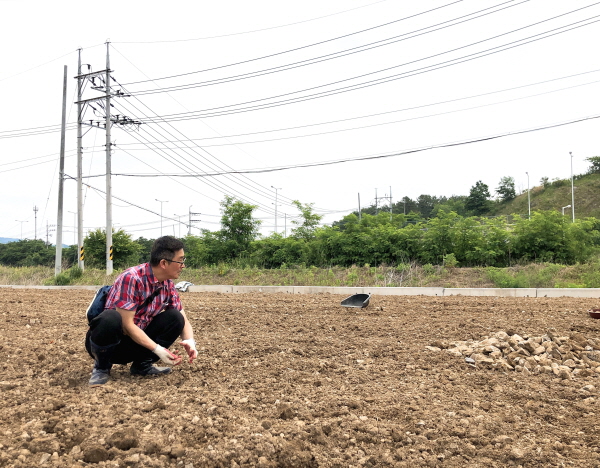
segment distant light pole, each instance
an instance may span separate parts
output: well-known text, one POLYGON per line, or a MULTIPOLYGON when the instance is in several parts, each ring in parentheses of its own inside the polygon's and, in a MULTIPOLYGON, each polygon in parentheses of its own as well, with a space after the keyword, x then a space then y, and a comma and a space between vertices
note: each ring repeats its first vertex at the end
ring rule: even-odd
POLYGON ((161 215, 160 213, 161 221, 161 238, 163 234, 163 214, 162 216, 163 211, 162 204, 167 202, 169 201, 163 201, 156 199, 154 200, 159 201, 157 202, 161 203, 161 215))
POLYGON ((21 223, 21 236, 20 238, 22 241, 23 237, 23 223, 28 222, 27 220, 23 221, 17 220, 16 221, 21 223))
POLYGON ((567 208, 571 208, 571 205, 566 205, 568 206, 562 207, 562 214, 564 217, 564 210, 567 208))
POLYGON ((276 194, 275 199, 275 233, 277 233, 277 215, 278 197, 278 190, 281 190, 281 188, 277 188, 273 186, 271 186, 275 191, 276 194))
POLYGON ((530 220, 531 214, 531 207, 530 198, 529 179, 529 175, 527 171, 526 173, 528 182, 527 186, 528 198, 528 216, 530 220))
POLYGON ((571 205, 572 213, 572 222, 576 221, 575 220, 574 198, 574 190, 573 171, 573 157, 571 152, 569 152, 569 153, 571 157, 571 183, 572 201, 571 205))

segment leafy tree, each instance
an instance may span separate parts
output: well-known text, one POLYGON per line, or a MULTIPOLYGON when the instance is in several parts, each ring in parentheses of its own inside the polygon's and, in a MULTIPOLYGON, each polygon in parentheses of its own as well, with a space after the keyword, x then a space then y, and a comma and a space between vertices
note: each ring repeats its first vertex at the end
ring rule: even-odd
POLYGON ((515 216, 514 239, 514 253, 520 260, 527 261, 550 262, 568 264, 585 261, 597 250, 598 231, 594 229, 594 223, 588 220, 571 223, 557 211, 550 210, 533 212, 530 220, 515 216))
POLYGON ((154 243, 154 239, 148 239, 141 237, 133 241, 139 245, 139 256, 138 263, 142 263, 150 261, 151 250, 154 243))
POLYGON ((465 207, 472 215, 479 216, 486 214, 490 208, 490 196, 489 187, 481 181, 477 181, 475 185, 470 189, 470 193, 465 202, 465 207))
POLYGON ((50 266, 54 265, 55 259, 55 248, 47 246, 41 239, 33 240, 25 239, 5 244, 0 244, 0 263, 9 266, 50 266))
POLYGON ((428 220, 426 230, 423 236, 423 241, 421 259, 424 263, 441 263, 444 256, 453 252, 453 248, 454 226, 459 216, 453 212, 447 213, 442 211, 437 217, 428 220))
POLYGON ((417 208, 419 213, 425 218, 429 218, 433 211, 435 204, 437 200, 435 196, 427 195, 422 193, 417 199, 417 208))
POLYGON ((280 233, 275 233, 268 237, 252 243, 252 253, 251 258, 253 263, 263 268, 279 268, 284 265, 295 265, 306 264, 308 251, 308 243, 304 238, 292 237, 284 238, 280 233))
POLYGON ((404 196, 400 201, 393 204, 393 212, 396 213, 408 214, 412 212, 419 212, 417 202, 413 200, 408 196, 404 196))
POLYGON ((590 162, 591 165, 588 171, 589 174, 598 173, 600 173, 600 156, 594 156, 586 158, 586 161, 590 162))
POLYGON ((459 215, 464 216, 468 215, 465 206, 467 196, 461 196, 453 195, 445 201, 441 203, 436 205, 431 215, 435 217, 439 216, 442 211, 447 213, 454 212, 459 215))
POLYGON ((323 216, 313 212, 313 204, 302 204, 295 199, 292 203, 296 206, 301 213, 302 221, 294 220, 291 222, 298 227, 292 230, 292 236, 296 238, 309 239, 314 237, 317 228, 323 216))
MULTIPOLYGON (((138 263, 140 254, 141 245, 131 240, 131 235, 120 229, 112 233, 113 251, 113 264, 116 269, 123 269, 132 266, 138 263)), ((94 268, 106 268, 106 231, 101 229, 97 229, 88 233, 84 240, 85 264, 94 268)))
POLYGON ((245 203, 230 196, 226 196, 221 203, 221 210, 222 214, 221 221, 222 228, 220 232, 220 237, 224 243, 224 253, 228 259, 237 257, 243 252, 248 250, 250 243, 257 235, 261 221, 253 219, 252 215, 257 206, 245 203))
POLYGON ((544 189, 550 186, 550 182, 548 177, 542 177, 540 180, 541 185, 545 188, 544 189))
POLYGON ((499 197, 501 202, 507 202, 516 198, 515 182, 514 177, 506 176, 501 178, 499 185, 495 190, 499 197))

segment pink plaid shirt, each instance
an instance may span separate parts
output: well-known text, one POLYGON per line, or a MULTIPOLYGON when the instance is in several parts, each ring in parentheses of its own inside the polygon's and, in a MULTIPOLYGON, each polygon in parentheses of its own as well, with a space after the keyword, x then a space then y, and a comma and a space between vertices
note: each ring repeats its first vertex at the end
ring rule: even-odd
POLYGON ((145 263, 126 270, 118 276, 108 295, 105 308, 110 309, 120 308, 131 311, 135 311, 134 322, 140 329, 145 329, 155 316, 167 308, 174 308, 181 311, 182 305, 178 293, 172 280, 158 281, 154 275, 149 263, 145 263), (163 288, 146 307, 136 311, 152 293, 159 287, 163 288))

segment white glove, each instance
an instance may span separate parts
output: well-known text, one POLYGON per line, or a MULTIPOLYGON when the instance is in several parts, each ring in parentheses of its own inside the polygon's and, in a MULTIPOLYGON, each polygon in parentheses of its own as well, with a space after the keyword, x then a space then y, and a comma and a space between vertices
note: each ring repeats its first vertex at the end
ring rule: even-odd
POLYGON ((157 344, 156 348, 152 351, 161 359, 161 361, 167 364, 174 365, 178 364, 182 358, 172 353, 167 349, 157 344))
POLYGON ((196 343, 194 339, 190 338, 191 339, 182 340, 180 343, 185 349, 188 355, 190 364, 197 356, 198 354, 196 347, 196 343))

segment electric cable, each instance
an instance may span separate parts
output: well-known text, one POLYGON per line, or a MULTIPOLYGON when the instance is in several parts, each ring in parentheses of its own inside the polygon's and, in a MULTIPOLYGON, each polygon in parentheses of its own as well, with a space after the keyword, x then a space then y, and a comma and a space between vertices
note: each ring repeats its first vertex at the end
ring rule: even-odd
POLYGON ((282 25, 235 33, 226 34, 199 38, 157 41, 119 41, 115 43, 128 44, 145 44, 168 43, 187 42, 221 38, 248 34, 282 28, 314 21, 334 16, 359 9, 368 7, 385 1, 387 0, 380 0, 373 3, 326 15, 310 19, 282 25))
MULTIPOLYGON (((267 168, 241 170, 233 172, 246 174, 251 173, 262 173, 304 168, 332 165, 350 162, 379 159, 392 157, 421 152, 433 149, 445 148, 470 144, 517 135, 555 128, 600 118, 600 114, 553 124, 527 129, 512 131, 484 137, 480 137, 456 142, 437 144, 417 148, 408 150, 401 150, 387 153, 334 160, 298 164, 286 166, 279 166, 267 168)), ((222 175, 225 173, 212 173, 208 174, 167 174, 171 177, 213 177, 222 175)), ((161 175, 153 174, 139 174, 115 173, 114 176, 141 177, 157 177, 161 175)))
MULTIPOLYGON (((193 158, 197 160, 193 155, 189 154, 189 149, 193 153, 198 153, 192 148, 187 147, 179 149, 184 149, 187 156, 193 158)), ((225 185, 226 189, 231 193, 236 193, 237 191, 231 187, 225 185)), ((187 163, 199 169, 193 162, 186 158, 187 163)), ((219 191, 223 189, 213 184, 209 184, 215 189, 219 191)), ((258 204, 258 207, 262 205, 254 200, 252 200, 254 204, 258 204)), ((154 148, 155 150, 159 150, 162 152, 164 151, 160 148, 154 148)), ((207 164, 208 161, 205 160, 203 164, 207 164)), ((141 111, 134 106, 133 106, 136 110, 141 111)), ((181 158, 181 154, 176 155, 181 158)), ((184 170, 188 170, 185 167, 184 170)), ((164 130, 165 131, 169 132, 168 130, 164 130)), ((172 136, 174 135, 168 133, 172 136)))
MULTIPOLYGON (((464 0, 457 0, 441 6, 399 19, 372 27, 333 38, 306 45, 267 55, 229 64, 202 70, 163 77, 126 83, 123 85, 126 86, 153 81, 168 79, 216 70, 218 69, 231 67, 281 55, 312 47, 352 36, 376 29, 409 19, 414 18, 461 2, 464 0)), ((115 42, 119 44, 124 42, 115 42)), ((512 2, 516 0, 508 0, 512 2)))
MULTIPOLYGON (((304 96, 300 96, 271 103, 266 103, 235 109, 229 108, 266 101, 317 89, 362 77, 401 66, 405 64, 395 66, 358 76, 300 90, 269 97, 223 106, 182 113, 168 114, 160 117, 165 121, 177 121, 228 115, 258 110, 311 100, 360 89, 401 79, 444 68, 491 55, 534 42, 598 22, 599 20, 590 21, 600 16, 600 14, 586 19, 501 45, 488 49, 420 68, 372 80, 327 91, 323 91, 304 96), (556 30, 574 26, 561 32, 556 30), (584 21, 589 21, 585 24, 576 25, 584 21), (544 37, 536 37, 544 34, 544 37)), ((426 58, 430 58, 450 52, 446 51, 426 58)), ((415 61, 426 60, 422 58, 415 61)))
MULTIPOLYGON (((272 194, 270 191, 264 192, 263 186, 259 186, 261 191, 261 196, 266 196, 270 199, 272 199, 272 194)), ((243 184, 245 186, 254 193, 258 193, 255 189, 249 186, 247 182, 237 180, 236 178, 235 182, 243 184)), ((254 200, 253 199, 253 203, 264 209, 268 212, 272 211, 269 207, 265 207, 260 203, 254 200)), ((198 148, 207 154, 211 159, 216 159, 214 156, 202 148, 195 145, 198 148)), ((194 148, 185 147, 189 150, 200 156, 194 148)), ((185 137, 182 133, 170 124, 168 125, 180 134, 185 137)), ((209 161, 205 159, 205 164, 214 164, 209 162, 209 161)), ((228 190, 235 192, 231 187, 227 186, 228 190)), ((151 110, 148 106, 144 104, 145 107, 151 110)), ((218 164, 223 164, 220 160, 218 164)), ((141 111, 137 107, 136 110, 141 111)), ((255 184, 252 180, 251 183, 255 184)))
POLYGON ((467 19, 462 19, 486 11, 516 0, 512 0, 492 7, 487 8, 439 23, 388 38, 336 52, 278 66, 237 75, 230 76, 202 82, 147 90, 133 91, 136 95, 149 94, 154 94, 158 92, 171 91, 175 91, 242 80, 289 70, 322 62, 335 59, 385 46, 424 35, 464 23, 465 22, 480 18, 499 11, 517 6, 531 0, 523 0, 518 3, 511 5, 467 19), (440 27, 436 29, 431 29, 454 21, 458 21, 452 24, 440 27))

